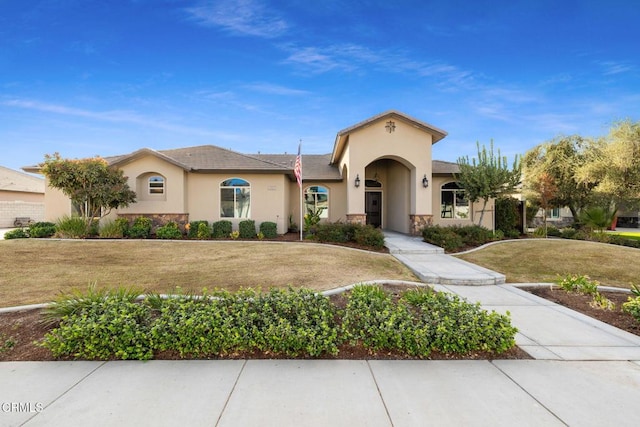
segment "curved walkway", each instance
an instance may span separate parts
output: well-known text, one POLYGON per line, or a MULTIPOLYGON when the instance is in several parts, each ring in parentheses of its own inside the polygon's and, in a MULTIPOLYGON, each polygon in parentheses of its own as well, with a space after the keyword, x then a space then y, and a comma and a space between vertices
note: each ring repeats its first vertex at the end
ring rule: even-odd
POLYGON ((426 243, 420 238, 389 231, 385 231, 385 245, 392 255, 408 267, 419 278, 426 283, 436 284, 481 285, 493 285, 505 283, 506 279, 504 275, 451 256, 445 254, 442 248, 426 243))

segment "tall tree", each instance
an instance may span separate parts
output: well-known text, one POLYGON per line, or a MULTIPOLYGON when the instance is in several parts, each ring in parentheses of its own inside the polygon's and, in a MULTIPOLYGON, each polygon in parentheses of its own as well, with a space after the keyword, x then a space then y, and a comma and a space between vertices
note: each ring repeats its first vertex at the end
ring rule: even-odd
POLYGON ((553 177, 548 173, 544 172, 531 184, 533 189, 539 196, 538 200, 540 207, 544 209, 543 223, 544 221, 545 238, 547 235, 547 217, 549 208, 557 206, 552 203, 556 197, 558 189, 553 177))
POLYGON ((593 185, 595 193, 602 199, 610 201, 614 208, 636 209, 640 208, 640 122, 634 122, 626 120, 617 123, 611 128, 607 136, 596 141, 588 153, 588 161, 578 171, 578 179, 586 184, 593 185))
POLYGON ((510 168, 506 156, 501 156, 500 150, 494 153, 493 141, 491 141, 489 150, 477 143, 478 157, 470 160, 468 156, 458 158, 457 162, 460 172, 455 176, 458 182, 465 190, 466 196, 470 202, 475 203, 482 199, 483 204, 478 224, 482 224, 485 210, 489 200, 505 195, 512 194, 521 181, 521 165, 518 156, 515 156, 513 164, 510 168))
POLYGON ((528 200, 540 201, 541 196, 539 183, 543 180, 553 182, 556 189, 552 199, 546 201, 549 205, 558 207, 567 206, 570 210, 575 222, 579 220, 579 212, 592 201, 594 183, 584 181, 577 178, 577 171, 587 163, 587 153, 593 146, 592 142, 577 135, 559 137, 537 146, 528 151, 522 159, 524 192, 528 200))
POLYGON ((136 194, 128 186, 127 178, 120 169, 110 168, 105 160, 98 157, 79 160, 62 159, 57 152, 54 155, 45 155, 45 162, 40 165, 42 173, 47 177, 49 186, 61 190, 78 207, 80 216, 86 220, 88 230, 94 218, 101 218, 107 215, 114 209, 127 206, 136 201, 136 194))

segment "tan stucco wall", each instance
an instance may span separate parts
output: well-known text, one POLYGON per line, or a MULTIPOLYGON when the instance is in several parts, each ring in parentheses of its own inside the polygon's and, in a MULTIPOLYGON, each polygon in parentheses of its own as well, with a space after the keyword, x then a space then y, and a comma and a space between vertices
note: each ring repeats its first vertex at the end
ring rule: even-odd
POLYGON ((57 220, 62 217, 71 215, 72 211, 72 205, 70 199, 60 190, 53 188, 48 185, 48 180, 45 180, 45 195, 44 199, 45 207, 45 221, 55 222, 57 220))
MULTIPOLYGON (((471 213, 469 219, 441 218, 441 196, 440 189, 443 184, 455 181, 453 176, 434 176, 429 187, 433 187, 433 202, 434 210, 433 223, 441 226, 462 225, 468 225, 477 224, 480 218, 483 202, 482 200, 471 205, 470 208, 471 213)), ((483 218, 482 226, 494 231, 494 199, 488 201, 483 218)))
POLYGON ((129 214, 138 213, 158 214, 163 213, 187 213, 186 206, 187 193, 185 192, 186 180, 186 172, 181 168, 152 155, 149 155, 138 159, 121 167, 128 180, 129 187, 137 192, 137 202, 126 208, 121 209, 117 212, 129 214), (148 195, 148 186, 146 180, 150 174, 162 175, 165 179, 165 196, 155 197, 148 195))
MULTIPOLYGON (((323 181, 305 181, 303 184, 303 191, 311 186, 322 186, 327 188, 329 193, 329 218, 321 220, 328 222, 346 222, 347 206, 347 181, 337 182, 331 181, 327 182, 323 181)), ((289 207, 287 217, 287 226, 290 213, 294 222, 300 226, 300 190, 296 181, 290 183, 290 187, 288 193, 289 199, 287 206, 289 207)))
POLYGON ((14 202, 19 201, 23 202, 44 203, 44 193, 21 192, 17 191, 4 191, 0 190, 0 201, 9 201, 14 202))
MULTIPOLYGON (((432 136, 427 133, 408 124, 401 120, 395 119, 396 128, 394 132, 390 133, 385 129, 385 120, 377 121, 366 127, 358 129, 349 135, 348 145, 341 160, 341 164, 348 164, 348 182, 352 183, 358 174, 364 185, 365 167, 377 159, 386 158, 393 159, 404 164, 409 169, 409 214, 430 214, 432 210, 431 188, 423 189, 421 184, 422 176, 431 177, 432 136)), ((363 213, 365 209, 364 204, 365 185, 359 187, 349 186, 348 213, 363 213)))

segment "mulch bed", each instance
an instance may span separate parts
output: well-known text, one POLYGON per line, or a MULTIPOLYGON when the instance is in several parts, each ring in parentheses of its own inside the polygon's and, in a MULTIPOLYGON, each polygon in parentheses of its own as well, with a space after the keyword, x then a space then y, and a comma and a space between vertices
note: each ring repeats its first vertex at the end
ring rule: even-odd
MULTIPOLYGON (((54 327, 42 323, 41 308, 0 314, 0 361, 38 361, 71 360, 67 359, 55 358, 48 349, 39 346, 35 343, 41 341, 46 333, 54 327), (8 339, 12 344, 7 347, 8 339)), ((372 351, 362 346, 352 346, 345 344, 339 348, 339 354, 335 356, 328 355, 320 358, 327 359, 382 360, 415 360, 419 359, 397 351, 372 351)), ((428 360, 483 360, 506 359, 532 359, 528 354, 516 346, 509 351, 499 354, 479 351, 463 355, 438 353, 433 351, 428 360)), ((215 359, 286 359, 291 357, 265 352, 239 352, 215 359)), ((154 360, 177 360, 182 359, 177 352, 165 351, 154 354, 154 360)), ((395 298, 399 297, 401 292, 407 289, 407 286, 386 284, 385 289, 393 294, 395 298)), ((343 294, 329 296, 332 303, 339 307, 344 308, 346 300, 343 294)))
POLYGON ((616 304, 614 310, 604 310, 591 307, 590 303, 593 297, 572 292, 568 292, 560 288, 542 287, 523 287, 522 289, 531 293, 599 320, 636 335, 640 336, 640 323, 629 314, 622 311, 622 305, 628 298, 631 294, 620 292, 600 291, 600 293, 616 304))

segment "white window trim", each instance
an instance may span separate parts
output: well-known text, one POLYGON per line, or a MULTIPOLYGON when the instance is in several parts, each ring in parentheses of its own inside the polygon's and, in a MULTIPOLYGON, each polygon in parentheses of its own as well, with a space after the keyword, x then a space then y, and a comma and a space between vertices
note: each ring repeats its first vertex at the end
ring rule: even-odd
POLYGON ((220 214, 220 218, 229 219, 237 219, 242 220, 247 219, 251 219, 251 211, 252 207, 251 198, 251 183, 247 180, 243 178, 237 177, 230 177, 232 178, 227 178, 221 181, 219 185, 219 190, 220 214), (237 208, 236 210, 237 202, 236 193, 235 189, 249 189, 249 207, 247 212, 247 216, 236 216, 237 208), (223 216, 222 203, 222 189, 233 189, 233 208, 234 216, 223 216), (249 185, 235 186, 228 186, 222 185, 227 181, 232 180, 241 180, 249 185))

